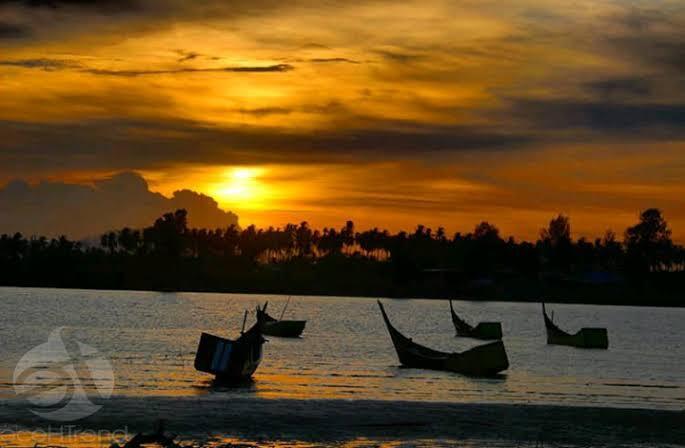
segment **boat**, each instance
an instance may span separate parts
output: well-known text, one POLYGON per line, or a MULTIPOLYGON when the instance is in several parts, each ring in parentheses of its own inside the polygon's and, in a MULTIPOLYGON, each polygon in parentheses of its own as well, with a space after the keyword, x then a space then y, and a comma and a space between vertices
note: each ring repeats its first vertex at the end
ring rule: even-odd
POLYGON ((306 325, 306 320, 283 320, 282 318, 289 303, 289 299, 283 310, 279 319, 275 319, 266 312, 268 301, 258 313, 260 313, 258 319, 262 326, 261 327, 263 334, 276 337, 295 338, 300 337, 306 325))
MULTIPOLYGON (((243 329, 240 336, 235 341, 207 333, 202 332, 194 363, 195 370, 215 375, 216 381, 222 383, 233 383, 249 380, 257 369, 262 359, 262 347, 265 341, 263 337, 259 320, 250 328, 246 332, 244 329, 248 314, 246 310, 243 322, 243 329)), ((257 306, 258 317, 260 310, 257 306)))
POLYGON ((497 340, 502 339, 502 328, 500 322, 480 322, 474 327, 459 317, 455 312, 452 304, 452 300, 449 300, 451 315, 457 336, 474 338, 484 340, 497 340))
POLYGON ((391 323, 386 313, 382 303, 378 301, 381 312, 401 364, 407 367, 415 368, 450 371, 471 376, 493 376, 505 370, 510 366, 504 345, 501 340, 478 346, 460 353, 448 353, 434 350, 416 343, 399 332, 391 323))
POLYGON ((608 349, 608 333, 606 328, 583 328, 574 334, 567 333, 559 328, 547 314, 545 304, 542 302, 542 308, 546 331, 548 344, 557 345, 565 345, 580 348, 603 349, 608 349))

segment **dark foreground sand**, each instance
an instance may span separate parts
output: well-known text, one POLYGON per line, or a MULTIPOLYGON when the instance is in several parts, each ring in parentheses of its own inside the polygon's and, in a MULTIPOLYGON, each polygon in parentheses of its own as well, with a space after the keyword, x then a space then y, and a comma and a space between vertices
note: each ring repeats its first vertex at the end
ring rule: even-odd
MULTIPOLYGON (((290 440, 315 442, 326 445, 361 439, 401 441, 401 446, 414 446, 411 441, 428 440, 459 441, 461 446, 685 446, 685 412, 630 409, 569 407, 534 405, 425 403, 421 402, 265 399, 253 397, 234 399, 205 397, 178 397, 114 398, 103 402, 104 407, 94 415, 73 423, 81 428, 113 431, 125 428, 130 432, 149 431, 157 419, 166 419, 168 430, 192 440, 201 440, 209 434, 219 434, 249 440, 290 440)), ((15 400, 0 401, 0 426, 6 428, 45 429, 50 423, 54 428, 58 423, 45 421, 33 415, 22 401, 15 400)))

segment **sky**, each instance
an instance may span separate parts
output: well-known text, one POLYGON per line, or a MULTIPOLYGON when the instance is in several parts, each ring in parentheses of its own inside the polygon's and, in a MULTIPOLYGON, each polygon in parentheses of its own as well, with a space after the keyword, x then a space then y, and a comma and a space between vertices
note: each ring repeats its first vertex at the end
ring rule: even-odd
MULTIPOLYGON (((570 215, 574 236, 596 237, 610 227, 620 235, 646 207, 661 207, 679 242, 685 237, 685 1, 439 0, 377 1, 167 0, 0 0, 0 184, 6 198, 1 214, 19 213, 12 180, 22 179, 34 198, 46 191, 77 186, 97 192, 106 181, 122 173, 142 177, 146 190, 173 200, 176 190, 189 190, 214 199, 221 209, 238 214, 240 225, 277 226, 305 220, 315 227, 339 226, 352 218, 359 228, 412 229, 418 224, 466 232, 483 220, 495 223, 505 235, 534 240, 543 226, 558 213, 570 215)), ((39 207, 23 207, 25 215, 11 222, 49 221, 39 207)), ((44 194, 38 204, 55 197, 44 194)))

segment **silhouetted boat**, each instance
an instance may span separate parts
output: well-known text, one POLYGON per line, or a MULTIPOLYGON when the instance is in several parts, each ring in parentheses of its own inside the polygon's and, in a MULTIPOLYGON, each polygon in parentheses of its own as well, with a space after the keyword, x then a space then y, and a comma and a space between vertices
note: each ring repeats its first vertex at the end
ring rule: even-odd
POLYGON ((262 309, 257 312, 261 314, 258 319, 262 326, 262 332, 266 335, 274 336, 278 337, 295 338, 299 337, 302 333, 306 324, 306 320, 281 320, 287 306, 287 302, 281 315, 281 319, 276 319, 266 313, 268 302, 267 302, 262 309))
POLYGON ((497 340, 502 338, 502 330, 500 322, 480 322, 475 327, 462 320, 455 312, 451 300, 449 300, 451 315, 457 336, 474 338, 484 340, 497 340))
MULTIPOLYGON (((262 346, 265 341, 262 335, 259 319, 248 331, 242 331, 240 336, 235 340, 231 340, 202 332, 194 364, 195 369, 202 372, 213 374, 218 382, 237 382, 249 379, 257 369, 262 359, 262 346)), ((246 310, 243 325, 243 330, 247 316, 246 310)), ((257 307, 259 316, 259 307, 257 307)))
POLYGON ((378 301, 381 312, 401 364, 407 367, 449 371, 476 376, 491 376, 507 369, 509 365, 505 347, 501 340, 472 348, 461 353, 449 353, 437 351, 418 344, 401 334, 391 323, 381 302, 378 301))
POLYGON ((582 348, 608 349, 608 331, 604 328, 583 328, 573 335, 562 330, 548 317, 544 303, 542 303, 543 314, 546 330, 548 344, 559 345, 564 345, 582 348))

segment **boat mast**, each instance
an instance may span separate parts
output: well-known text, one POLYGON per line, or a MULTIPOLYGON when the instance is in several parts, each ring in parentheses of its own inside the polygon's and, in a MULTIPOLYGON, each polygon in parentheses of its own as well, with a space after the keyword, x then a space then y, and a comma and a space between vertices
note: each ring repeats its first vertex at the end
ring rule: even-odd
POLYGON ((244 317, 241 330, 241 334, 243 334, 245 330, 246 321, 248 316, 248 312, 246 309, 245 312, 244 317))
POLYGON ((280 317, 279 320, 282 320, 285 312, 291 299, 291 296, 289 296, 287 300, 286 304, 283 309, 280 317))

